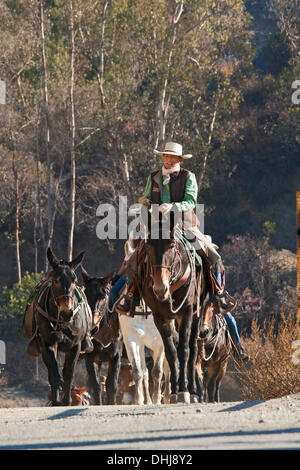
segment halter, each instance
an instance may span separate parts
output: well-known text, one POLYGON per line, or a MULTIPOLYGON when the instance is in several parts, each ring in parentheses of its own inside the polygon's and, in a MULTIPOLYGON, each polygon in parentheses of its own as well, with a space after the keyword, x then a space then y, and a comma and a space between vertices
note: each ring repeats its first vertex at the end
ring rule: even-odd
MULTIPOLYGON (((190 277, 191 277, 190 281, 189 286, 183 300, 180 304, 176 309, 173 309, 173 300, 171 296, 169 298, 169 306, 171 313, 176 314, 181 309, 188 297, 190 293, 193 286, 193 282, 195 279, 196 274, 195 273, 195 263, 194 254, 192 255, 189 250, 186 250, 186 251, 188 255, 191 272, 190 273, 190 277)), ((172 275, 172 266, 175 260, 177 254, 178 254, 180 258, 180 262, 181 262, 181 258, 176 244, 175 249, 175 253, 174 257, 170 266, 160 265, 152 265, 148 254, 147 252, 148 257, 148 261, 150 269, 150 274, 153 280, 153 273, 152 268, 155 267, 164 267, 164 268, 169 270, 172 275)), ((176 242, 181 243, 183 247, 184 246, 182 241, 181 241, 179 237, 176 241, 176 242)), ((146 245, 146 252, 148 251, 146 245)))
POLYGON ((108 306, 110 291, 111 286, 110 283, 103 289, 105 290, 105 294, 103 298, 96 302, 95 307, 97 306, 98 307, 94 309, 92 313, 94 317, 94 315, 98 315, 99 317, 99 323, 100 323, 106 311, 107 313, 108 309, 108 306))
POLYGON ((147 245, 145 245, 146 252, 150 269, 150 273, 152 280, 153 278, 153 268, 167 269, 170 273, 172 279, 172 268, 177 255, 179 255, 180 262, 181 264, 181 258, 178 251, 176 244, 175 247, 175 253, 173 258, 172 261, 169 266, 162 264, 161 265, 157 264, 152 264, 150 258, 147 245))
POLYGON ((57 301, 59 299, 62 297, 66 298, 70 298, 73 299, 73 295, 67 294, 63 294, 56 296, 55 297, 53 290, 52 285, 51 283, 50 290, 51 288, 52 297, 57 308, 58 306, 59 308, 59 305, 57 301))
POLYGON ((69 297, 73 299, 73 295, 66 294, 64 295, 55 296, 53 292, 52 285, 52 281, 49 286, 45 289, 47 290, 42 290, 37 302, 36 303, 36 308, 39 313, 43 316, 48 319, 50 323, 55 321, 56 325, 55 330, 58 326, 58 324, 64 324, 69 323, 72 318, 73 318, 80 308, 82 304, 82 303, 78 298, 78 303, 77 307, 73 311, 72 317, 68 320, 64 320, 60 319, 60 314, 55 318, 50 315, 47 310, 47 305, 49 298, 49 293, 51 290, 52 297, 57 308, 59 307, 59 303, 58 305, 57 300, 61 297, 69 297), (47 293, 47 299, 45 299, 45 310, 41 307, 40 302, 41 298, 44 293, 47 293), (47 291, 48 288, 48 293, 47 291))
MULTIPOLYGON (((62 297, 66 298, 70 298, 73 299, 73 293, 72 295, 68 294, 63 294, 56 296, 53 291, 53 290, 52 281, 50 287, 52 295, 52 297, 57 308, 59 308, 59 303, 56 301, 62 297)), ((58 265, 69 266, 68 262, 67 262, 64 260, 60 260, 58 265)), ((71 271, 73 276, 75 277, 74 283, 78 282, 77 281, 77 277, 76 274, 72 271, 71 271)), ((73 314, 74 315, 75 311, 73 314)), ((73 305, 72 306, 73 308, 73 305)))

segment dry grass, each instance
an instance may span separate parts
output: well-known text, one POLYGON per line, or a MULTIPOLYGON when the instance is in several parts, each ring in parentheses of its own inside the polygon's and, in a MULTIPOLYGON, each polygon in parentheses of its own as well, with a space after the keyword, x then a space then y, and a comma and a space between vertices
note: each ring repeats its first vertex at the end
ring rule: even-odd
POLYGON ((262 327, 260 327, 257 320, 253 320, 252 325, 252 333, 251 338, 245 341, 245 345, 251 356, 251 361, 240 372, 240 380, 242 385, 241 394, 244 399, 267 399, 278 398, 290 394, 300 393, 300 364, 293 363, 292 358, 294 351, 293 346, 293 342, 298 339, 297 334, 297 323, 294 315, 282 315, 277 327, 274 319, 265 321, 262 327))

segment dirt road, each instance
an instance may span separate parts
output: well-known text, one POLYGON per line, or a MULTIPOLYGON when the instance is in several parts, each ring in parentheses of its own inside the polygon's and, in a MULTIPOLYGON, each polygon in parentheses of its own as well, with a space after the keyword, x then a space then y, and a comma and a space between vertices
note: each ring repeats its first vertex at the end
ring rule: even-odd
POLYGON ((116 406, 11 408, 7 409, 0 409, 0 449, 123 449, 132 450, 147 449, 152 451, 159 450, 230 449, 300 449, 300 394, 267 401, 225 402, 217 404, 200 404, 184 405, 180 404, 156 406, 116 406))

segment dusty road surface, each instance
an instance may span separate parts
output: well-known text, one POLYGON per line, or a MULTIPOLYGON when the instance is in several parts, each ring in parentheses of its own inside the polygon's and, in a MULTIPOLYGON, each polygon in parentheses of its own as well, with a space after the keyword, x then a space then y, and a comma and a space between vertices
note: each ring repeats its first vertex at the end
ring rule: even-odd
POLYGON ((179 404, 156 406, 116 406, 12 408, 0 410, 0 449, 81 449, 121 449, 134 450, 147 449, 152 451, 159 450, 232 449, 300 449, 300 394, 267 401, 224 402, 217 404, 197 404, 187 405, 179 404))

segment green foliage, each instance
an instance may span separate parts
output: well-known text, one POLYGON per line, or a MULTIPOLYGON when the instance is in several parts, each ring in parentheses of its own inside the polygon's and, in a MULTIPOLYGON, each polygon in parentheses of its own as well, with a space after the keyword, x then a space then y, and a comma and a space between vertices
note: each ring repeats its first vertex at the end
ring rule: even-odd
POLYGON ((0 329, 1 337, 5 337, 10 334, 20 334, 21 325, 25 309, 27 305, 27 302, 36 285, 39 281, 43 273, 42 271, 36 275, 33 273, 26 272, 21 281, 21 284, 15 283, 10 289, 6 286, 3 287, 0 294, 0 329))
POLYGON ((274 235, 276 231, 276 222, 266 221, 263 223, 263 251, 265 251, 265 252, 271 249, 270 244, 270 240, 273 234, 274 235))

